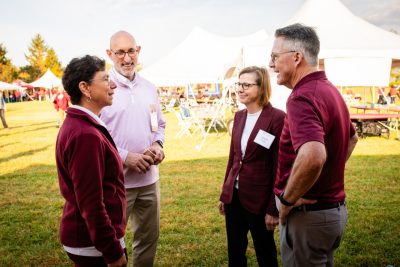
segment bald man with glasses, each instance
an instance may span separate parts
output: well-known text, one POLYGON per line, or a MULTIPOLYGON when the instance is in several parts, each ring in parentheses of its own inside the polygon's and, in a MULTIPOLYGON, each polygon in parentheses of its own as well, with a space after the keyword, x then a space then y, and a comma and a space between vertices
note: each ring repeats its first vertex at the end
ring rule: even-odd
POLYGON ((164 158, 163 146, 166 123, 162 115, 156 87, 137 73, 138 57, 141 49, 132 35, 124 31, 119 31, 110 38, 110 47, 106 52, 114 64, 109 73, 110 78, 115 85, 113 105, 103 109, 101 113, 101 118, 105 123, 116 144, 124 165, 124 169, 127 207, 126 213, 131 222, 131 227, 134 237, 132 248, 133 254, 133 266, 153 266, 155 257, 159 234, 160 201, 158 164, 162 162, 164 158))

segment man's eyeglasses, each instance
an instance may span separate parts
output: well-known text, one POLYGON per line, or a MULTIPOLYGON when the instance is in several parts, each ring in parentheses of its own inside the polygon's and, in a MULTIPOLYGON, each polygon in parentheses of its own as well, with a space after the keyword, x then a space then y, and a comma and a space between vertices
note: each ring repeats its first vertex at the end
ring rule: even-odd
POLYGON ((281 54, 291 53, 298 52, 296 51, 287 51, 283 52, 278 52, 276 53, 272 52, 271 55, 271 62, 274 63, 275 63, 277 59, 278 59, 281 54))
POLYGON ((132 58, 136 56, 139 53, 140 49, 141 48, 134 49, 132 48, 127 51, 121 50, 115 51, 111 50, 109 51, 113 52, 116 57, 120 59, 124 58, 127 53, 128 55, 128 56, 132 58))
POLYGON ((247 90, 253 86, 257 85, 259 84, 253 83, 243 83, 237 82, 235 83, 236 89, 237 91, 241 89, 239 88, 241 88, 246 91, 247 90))

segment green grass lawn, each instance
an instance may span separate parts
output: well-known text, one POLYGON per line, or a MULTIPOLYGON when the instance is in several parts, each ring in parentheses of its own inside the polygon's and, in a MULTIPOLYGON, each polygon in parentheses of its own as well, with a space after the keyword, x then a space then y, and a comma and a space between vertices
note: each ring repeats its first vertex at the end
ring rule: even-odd
MULTIPOLYGON (((60 196, 55 166, 54 147, 58 129, 55 122, 57 116, 50 103, 42 102, 9 104, 6 116, 10 129, 0 129, 0 266, 71 266, 58 240, 59 219, 62 212, 63 200, 60 196)), ((201 151, 195 150, 195 145, 200 143, 200 136, 175 138, 175 134, 178 128, 177 121, 172 113, 165 114, 167 122, 166 143, 165 147, 166 159, 160 166, 161 180, 161 233, 156 260, 156 266, 227 266, 226 237, 223 217, 218 214, 217 207, 219 193, 225 170, 230 138, 228 134, 224 133, 210 135, 201 151)), ((400 141, 395 140, 393 134, 391 139, 372 137, 360 140, 353 155, 346 168, 346 184, 349 219, 344 240, 336 255, 336 266, 400 266, 400 141)), ((249 259, 249 266, 257 266, 254 249, 251 244, 248 251, 249 259)), ((130 250, 132 233, 128 230, 126 242, 130 250)))

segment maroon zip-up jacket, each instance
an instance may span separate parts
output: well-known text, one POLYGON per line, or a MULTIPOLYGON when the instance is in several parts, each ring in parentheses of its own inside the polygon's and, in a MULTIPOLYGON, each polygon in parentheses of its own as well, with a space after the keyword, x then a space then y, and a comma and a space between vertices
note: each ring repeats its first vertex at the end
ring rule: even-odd
POLYGON ((61 194, 65 198, 65 202, 60 227, 60 238, 62 244, 71 247, 88 247, 93 246, 102 253, 106 262, 110 263, 119 259, 124 253, 119 241, 125 234, 126 219, 125 212, 126 203, 122 163, 116 147, 108 131, 95 120, 83 111, 68 107, 66 119, 58 134, 56 146, 56 160, 61 194))
POLYGON ((274 108, 269 103, 262 111, 250 135, 244 156, 242 159, 241 146, 241 140, 247 117, 247 110, 241 110, 235 114, 229 158, 227 166, 225 178, 220 198, 221 202, 227 204, 231 203, 232 199, 234 183, 237 176, 239 173, 239 197, 241 204, 245 209, 254 214, 267 214, 277 217, 279 214, 276 208, 273 190, 277 165, 278 151, 278 146, 280 137, 284 122, 285 113, 278 109, 274 108), (270 148, 270 150, 254 142, 254 140, 260 129, 261 129, 275 136, 275 138, 270 148))

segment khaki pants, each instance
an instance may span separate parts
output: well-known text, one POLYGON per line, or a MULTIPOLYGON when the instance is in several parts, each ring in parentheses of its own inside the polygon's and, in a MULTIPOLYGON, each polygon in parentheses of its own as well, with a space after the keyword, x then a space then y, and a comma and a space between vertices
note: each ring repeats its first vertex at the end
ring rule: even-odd
POLYGON ((126 189, 127 213, 127 218, 129 217, 131 221, 131 227, 133 234, 133 241, 132 248, 133 262, 132 266, 137 267, 142 267, 153 266, 155 257, 159 234, 160 216, 160 199, 159 180, 155 183, 144 187, 126 189))

